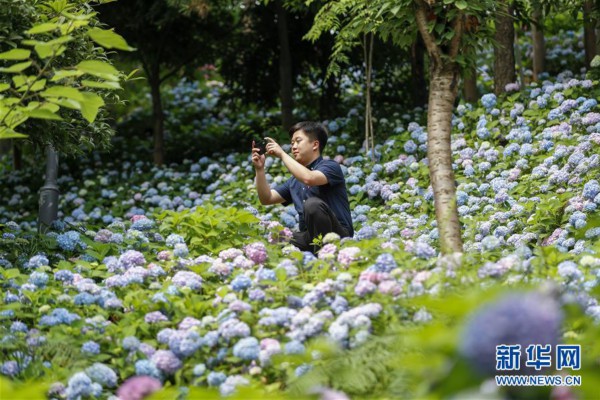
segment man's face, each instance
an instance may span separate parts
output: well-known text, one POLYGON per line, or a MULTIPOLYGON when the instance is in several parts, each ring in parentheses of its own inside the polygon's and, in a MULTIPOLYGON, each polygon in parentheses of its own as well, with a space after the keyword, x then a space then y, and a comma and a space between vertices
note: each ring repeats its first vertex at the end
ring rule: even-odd
POLYGON ((309 164, 315 159, 318 154, 319 148, 319 142, 315 140, 311 142, 310 138, 307 136, 303 130, 298 130, 293 134, 291 143, 292 147, 292 155, 296 161, 305 166, 309 164))

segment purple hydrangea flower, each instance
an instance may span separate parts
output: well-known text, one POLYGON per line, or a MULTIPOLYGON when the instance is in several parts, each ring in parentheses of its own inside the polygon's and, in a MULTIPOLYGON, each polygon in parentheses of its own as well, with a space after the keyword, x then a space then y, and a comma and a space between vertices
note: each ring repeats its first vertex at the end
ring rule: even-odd
POLYGON ((193 290, 200 290, 202 286, 202 278, 197 274, 193 272, 189 271, 178 271, 172 279, 173 284, 179 287, 188 287, 193 290))
MULTIPOLYGON (((525 356, 525 348, 532 344, 550 344, 553 348, 558 342, 563 315, 558 302, 548 296, 534 292, 527 293, 515 293, 507 295, 477 311, 466 324, 460 347, 460 352, 471 364, 475 369, 483 373, 496 374, 496 345, 521 345, 521 357, 525 356)), ((523 360, 520 374, 528 370, 523 360)))
POLYGON ((144 256, 142 253, 135 250, 128 250, 120 256, 118 262, 119 262, 119 266, 125 270, 137 266, 141 266, 145 265, 146 261, 144 256))
POLYGON ((150 312, 146 314, 144 318, 145 322, 151 324, 160 322, 164 321, 168 321, 168 318, 163 314, 159 311, 153 311, 155 312, 150 312))
POLYGON ((152 356, 151 360, 156 366, 160 370, 166 374, 171 375, 181 368, 183 364, 179 358, 170 350, 158 350, 152 356))
POLYGON ((266 248, 264 244, 260 242, 255 242, 244 247, 245 255, 256 264, 261 264, 265 262, 267 258, 267 252, 266 248))

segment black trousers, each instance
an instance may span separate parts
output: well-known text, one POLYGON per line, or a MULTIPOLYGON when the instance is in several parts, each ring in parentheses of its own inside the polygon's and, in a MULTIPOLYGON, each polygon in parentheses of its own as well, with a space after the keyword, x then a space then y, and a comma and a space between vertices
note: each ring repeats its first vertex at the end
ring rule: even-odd
POLYGON ((325 236, 327 233, 334 232, 343 237, 349 236, 347 229, 343 227, 326 202, 317 197, 310 197, 304 201, 304 219, 307 230, 294 233, 290 243, 294 245, 303 251, 309 251, 316 253, 321 247, 313 244, 312 243, 314 238, 320 235, 325 236))

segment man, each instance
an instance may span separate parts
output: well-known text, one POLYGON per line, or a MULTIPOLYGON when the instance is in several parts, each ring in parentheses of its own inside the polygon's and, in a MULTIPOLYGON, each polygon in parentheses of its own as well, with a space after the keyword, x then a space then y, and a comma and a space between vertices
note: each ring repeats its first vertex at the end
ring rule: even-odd
POLYGON ((289 129, 291 141, 292 156, 286 153, 275 140, 267 137, 266 154, 279 158, 292 175, 290 179, 271 190, 266 180, 265 171, 265 155, 260 155, 260 150, 253 141, 252 159, 256 172, 256 186, 260 202, 265 205, 282 203, 286 205, 293 203, 299 215, 299 232, 294 233, 291 243, 302 250, 315 252, 319 248, 311 242, 320 235, 324 236, 331 231, 343 237, 350 237, 354 234, 345 181, 340 165, 332 160, 324 160, 321 154, 328 140, 326 128, 320 123, 307 121, 297 123, 289 129))

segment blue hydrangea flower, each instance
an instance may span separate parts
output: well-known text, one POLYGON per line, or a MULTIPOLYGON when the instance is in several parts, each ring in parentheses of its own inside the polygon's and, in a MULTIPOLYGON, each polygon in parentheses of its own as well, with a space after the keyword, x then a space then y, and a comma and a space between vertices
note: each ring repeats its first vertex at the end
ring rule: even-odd
POLYGON ((80 234, 76 231, 71 230, 64 233, 58 235, 56 239, 58 244, 59 248, 65 251, 73 251, 78 247, 83 249, 87 247, 80 239, 80 234))
POLYGON ((491 109, 496 106, 497 100, 495 94, 491 93, 490 93, 483 95, 481 98, 481 102, 483 106, 487 109, 491 109))
POLYGON ((222 372, 211 371, 208 375, 207 377, 207 381, 208 385, 213 387, 221 385, 226 380, 227 376, 222 372))
POLYGON ((232 290, 233 290, 237 292, 250 288, 252 284, 252 282, 250 278, 242 274, 238 275, 232 280, 231 285, 232 290))
POLYGON ((97 343, 93 341, 88 341, 83 344, 81 348, 81 352, 90 354, 95 355, 99 354, 100 352, 100 345, 97 343))
POLYGON ((114 370, 104 364, 100 363, 94 363, 93 365, 87 368, 85 372, 89 376, 92 381, 97 383, 104 387, 112 388, 117 386, 118 377, 114 370))
POLYGON ((244 360, 254 360, 258 358, 260 350, 260 346, 258 340, 254 337, 247 337, 243 338, 236 343, 233 348, 233 355, 240 358, 244 360))

